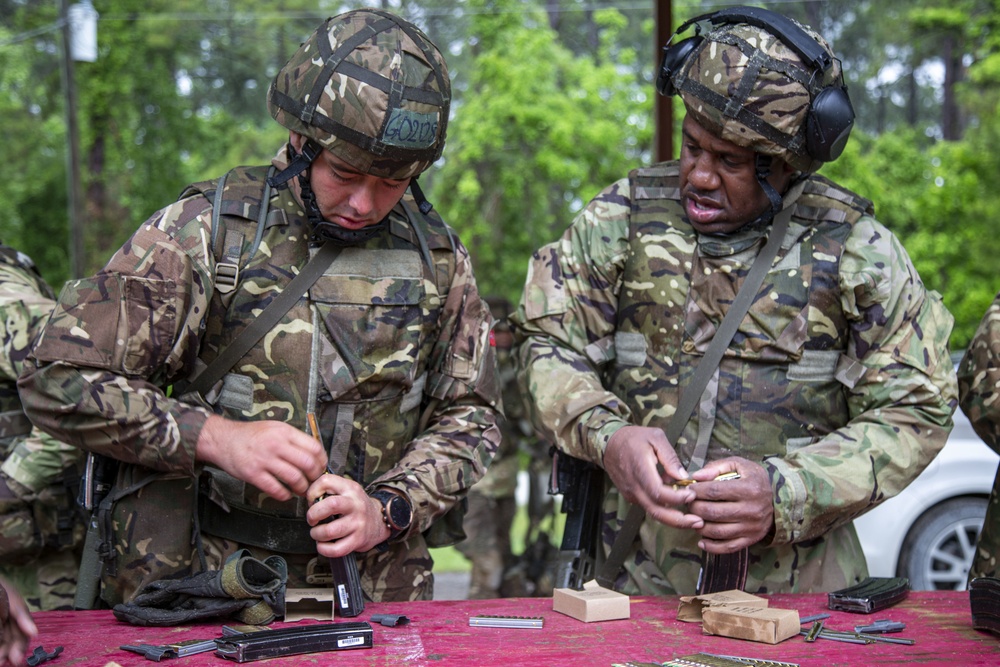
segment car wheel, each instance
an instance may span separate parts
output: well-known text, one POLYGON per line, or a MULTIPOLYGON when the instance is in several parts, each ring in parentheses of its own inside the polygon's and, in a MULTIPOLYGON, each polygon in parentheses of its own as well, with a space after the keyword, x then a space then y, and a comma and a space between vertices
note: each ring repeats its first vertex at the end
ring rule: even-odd
POLYGON ((967 577, 973 561, 977 540, 985 518, 987 503, 986 499, 968 497, 952 499, 941 503, 924 513, 914 524, 908 534, 900 553, 898 576, 908 577, 911 590, 966 590, 967 577))

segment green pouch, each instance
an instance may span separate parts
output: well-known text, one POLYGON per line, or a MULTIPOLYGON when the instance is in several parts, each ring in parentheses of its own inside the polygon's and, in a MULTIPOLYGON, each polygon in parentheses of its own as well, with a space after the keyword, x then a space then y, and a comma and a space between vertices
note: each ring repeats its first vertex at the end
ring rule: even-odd
POLYGON ((110 608, 129 599, 135 592, 154 581, 193 575, 192 564, 198 555, 194 531, 194 518, 196 514, 197 478, 158 473, 143 468, 123 465, 114 488, 104 500, 97 512, 100 532, 98 551, 103 557, 101 598, 110 608))

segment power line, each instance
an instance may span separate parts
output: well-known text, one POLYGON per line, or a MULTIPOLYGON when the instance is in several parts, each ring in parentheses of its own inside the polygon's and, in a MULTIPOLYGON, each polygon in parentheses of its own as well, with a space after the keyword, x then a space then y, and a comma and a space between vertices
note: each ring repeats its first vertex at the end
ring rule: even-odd
POLYGON ((60 19, 54 23, 31 30, 14 36, 6 40, 0 41, 0 48, 22 42, 41 35, 59 30, 63 27, 64 21, 60 19))

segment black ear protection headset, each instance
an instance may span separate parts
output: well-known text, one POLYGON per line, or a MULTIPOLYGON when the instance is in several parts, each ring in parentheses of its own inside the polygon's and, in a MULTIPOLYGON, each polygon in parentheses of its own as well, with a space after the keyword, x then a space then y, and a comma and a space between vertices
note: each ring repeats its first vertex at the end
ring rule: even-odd
MULTIPOLYGON (((693 24, 708 20, 714 25, 744 23, 764 29, 778 37, 802 59, 813 71, 814 76, 823 74, 833 65, 834 59, 816 40, 790 19, 773 11, 752 7, 734 7, 693 18, 682 24, 673 34, 665 47, 656 83, 658 93, 671 97, 679 92, 673 84, 673 78, 704 39, 700 34, 700 26, 696 26, 696 35, 671 45, 673 38, 693 24)), ((832 85, 824 88, 814 95, 807 116, 804 130, 805 148, 809 157, 824 162, 834 161, 843 151, 854 123, 855 115, 846 87, 842 85, 832 85)))

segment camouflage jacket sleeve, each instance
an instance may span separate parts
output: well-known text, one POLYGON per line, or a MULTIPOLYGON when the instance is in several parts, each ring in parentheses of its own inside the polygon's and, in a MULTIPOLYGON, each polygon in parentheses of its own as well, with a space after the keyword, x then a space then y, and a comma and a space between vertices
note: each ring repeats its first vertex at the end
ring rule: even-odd
POLYGON ((485 301, 480 297, 467 250, 456 242, 456 267, 441 316, 437 343, 431 357, 431 367, 425 393, 428 397, 422 420, 423 429, 408 445, 402 458, 396 466, 372 484, 392 486, 404 492, 414 505, 415 529, 422 531, 457 503, 484 474, 499 447, 501 439, 496 417, 502 408, 495 349, 490 343, 491 313, 485 301))
POLYGON ((55 302, 51 289, 33 274, 23 269, 4 262, 0 262, 0 353, 0 381, 14 383, 19 375, 34 338, 38 334, 52 310, 55 302))
POLYGON ((205 198, 193 197, 164 208, 143 224, 97 275, 66 283, 38 344, 27 361, 18 386, 31 421, 54 437, 83 449, 158 470, 194 473, 195 445, 209 411, 170 399, 162 388, 190 373, 196 360, 202 321, 208 308, 210 212, 205 198))
POLYGON ((26 500, 62 478, 65 471, 78 469, 83 459, 83 450, 59 441, 35 427, 28 436, 19 438, 0 467, 0 474, 8 483, 8 487, 14 490, 26 500))
MULTIPOLYGON (((14 384, 21 371, 34 339, 41 330, 55 303, 51 289, 34 272, 0 261, 0 382, 14 390, 14 384)), ((61 477, 65 469, 75 466, 82 456, 79 450, 35 429, 28 437, 20 437, 12 443, 0 470, 11 489, 26 495, 37 493, 61 477)))
POLYGON ((935 292, 926 290, 900 241, 873 219, 865 216, 855 226, 845 246, 840 272, 841 306, 850 324, 848 348, 845 353, 851 367, 844 372, 849 412, 847 425, 814 442, 783 456, 766 459, 775 495, 775 544, 794 543, 820 536, 899 493, 928 465, 944 445, 952 426, 952 416, 957 400, 957 384, 947 345, 954 320, 935 292))
POLYGON ((601 384, 600 366, 614 334, 617 303, 628 245, 628 179, 623 179, 598 194, 558 240, 538 250, 532 257, 521 302, 513 318, 516 340, 516 362, 522 387, 528 392, 527 404, 533 424, 543 438, 572 456, 600 464, 608 440, 615 431, 629 423, 630 410, 601 384))
POLYGON ((987 444, 1000 453, 1000 396, 997 389, 1000 385, 1000 294, 999 292, 985 314, 959 366, 958 379, 961 408, 968 417, 975 431, 987 444))

